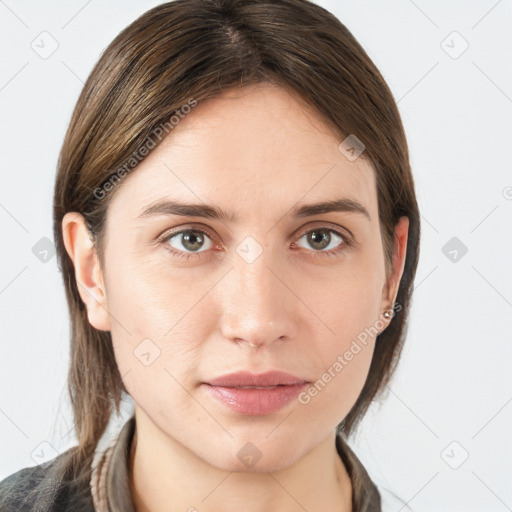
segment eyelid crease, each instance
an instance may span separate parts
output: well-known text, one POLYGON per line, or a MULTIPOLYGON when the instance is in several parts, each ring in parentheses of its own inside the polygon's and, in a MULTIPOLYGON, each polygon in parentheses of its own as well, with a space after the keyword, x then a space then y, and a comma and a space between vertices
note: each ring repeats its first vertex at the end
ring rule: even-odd
MULTIPOLYGON (((156 238, 156 242, 159 242, 172 236, 185 232, 198 231, 203 232, 212 238, 215 238, 215 236, 208 226, 200 223, 198 224, 191 223, 184 226, 186 227, 173 228, 166 230, 156 238)), ((336 225, 331 225, 327 222, 315 221, 320 223, 320 225, 309 227, 302 232, 301 236, 315 229, 324 229, 336 232, 345 239, 347 238, 351 240, 355 243, 355 238, 352 232, 348 228, 336 225)), ((288 238, 290 239, 295 238, 298 230, 297 230, 288 238)))

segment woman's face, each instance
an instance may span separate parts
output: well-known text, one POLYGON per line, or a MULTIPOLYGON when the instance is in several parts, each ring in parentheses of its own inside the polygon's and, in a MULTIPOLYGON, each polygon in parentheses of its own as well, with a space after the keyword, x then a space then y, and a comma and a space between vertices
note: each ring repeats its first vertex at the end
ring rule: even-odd
MULTIPOLYGON (((338 148, 340 141, 315 113, 279 87, 262 85, 229 92, 196 106, 122 183, 108 208, 103 274, 105 308, 95 316, 97 327, 111 330, 115 354, 126 387, 137 406, 165 436, 174 439, 210 465, 226 470, 245 471, 240 448, 262 455, 252 471, 273 471, 293 463, 327 438, 354 405, 368 374, 376 333, 388 326, 381 313, 391 307, 397 290, 386 291, 383 245, 379 225, 376 184, 373 168, 361 157, 351 160, 338 148), (229 391, 206 384, 216 378, 239 371, 261 374, 270 371, 283 371, 310 385, 261 390, 229 391), (356 208, 298 213, 306 205, 349 199, 356 208), (292 397, 282 398, 286 388, 292 397)), ((405 243, 407 225, 402 223, 398 234, 405 243)), ((400 279, 404 259, 394 262, 400 279)))

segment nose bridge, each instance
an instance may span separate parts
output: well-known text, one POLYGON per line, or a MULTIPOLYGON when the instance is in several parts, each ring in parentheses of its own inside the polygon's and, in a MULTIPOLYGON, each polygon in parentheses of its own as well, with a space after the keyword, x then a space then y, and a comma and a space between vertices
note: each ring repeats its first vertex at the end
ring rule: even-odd
MULTIPOLYGON (((227 294, 224 298, 223 329, 225 337, 234 340, 244 340, 261 345, 285 337, 290 337, 294 335, 294 325, 292 303, 289 290, 278 277, 274 267, 278 266, 272 261, 270 250, 261 247, 261 252, 255 259, 247 257, 248 251, 235 254, 227 288, 227 294)), ((249 247, 253 258, 255 254, 255 247, 249 247)), ((241 243, 242 251, 248 247, 241 243)))
POLYGON ((270 269, 271 262, 267 256, 262 255, 255 261, 249 264, 240 257, 234 266, 238 303, 244 302, 244 305, 249 307, 260 314, 267 315, 271 314, 272 309, 278 308, 279 295, 283 290, 279 290, 276 281, 277 279, 270 269))

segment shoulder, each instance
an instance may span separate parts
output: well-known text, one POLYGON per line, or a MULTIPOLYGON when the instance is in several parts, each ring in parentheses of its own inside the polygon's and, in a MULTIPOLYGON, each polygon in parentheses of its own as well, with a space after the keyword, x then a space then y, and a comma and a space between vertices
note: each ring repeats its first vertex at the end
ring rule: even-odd
POLYGON ((36 466, 23 468, 0 481, 0 512, 30 512, 34 511, 41 512, 63 512, 79 510, 85 512, 95 512, 86 472, 83 476, 87 477, 75 480, 59 476, 63 467, 62 464, 70 454, 69 450, 46 462, 36 466), (80 500, 80 508, 76 506, 80 500))
POLYGON ((44 464, 37 466, 24 468, 12 474, 0 482, 0 512, 8 512, 16 510, 22 512, 29 511, 34 509, 36 489, 41 489, 42 484, 48 489, 49 486, 45 479, 48 464, 44 464))

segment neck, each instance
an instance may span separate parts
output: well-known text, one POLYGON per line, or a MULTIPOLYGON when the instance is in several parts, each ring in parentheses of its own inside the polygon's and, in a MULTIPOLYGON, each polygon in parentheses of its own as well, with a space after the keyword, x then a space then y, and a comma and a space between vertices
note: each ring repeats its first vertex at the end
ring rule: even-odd
POLYGON ((285 469, 273 472, 237 472, 225 471, 209 464, 178 442, 165 434, 144 415, 139 415, 136 420, 136 427, 130 454, 130 486, 136 512, 165 512, 182 511, 193 512, 234 511, 259 512, 274 510, 290 512, 318 512, 328 510, 347 512, 352 510, 352 488, 349 475, 335 447, 335 432, 303 457, 285 469))

